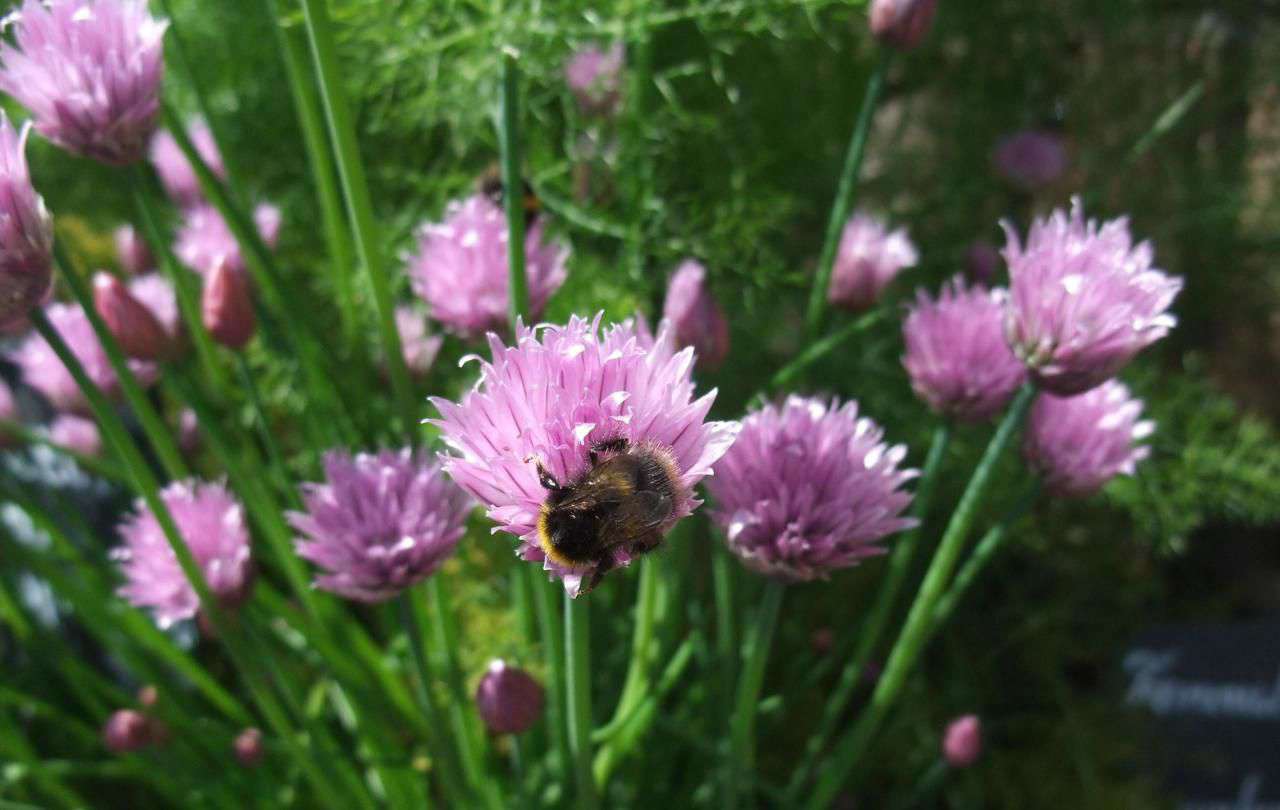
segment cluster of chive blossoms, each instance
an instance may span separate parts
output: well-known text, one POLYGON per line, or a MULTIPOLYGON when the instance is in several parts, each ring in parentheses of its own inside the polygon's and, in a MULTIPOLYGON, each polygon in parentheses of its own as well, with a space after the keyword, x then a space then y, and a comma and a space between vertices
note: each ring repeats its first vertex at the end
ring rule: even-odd
MULTIPOLYGON (((505 331, 508 317, 508 230, 504 210, 486 195, 476 194, 466 199, 450 203, 441 223, 426 223, 419 229, 417 252, 409 259, 408 270, 414 291, 429 305, 431 317, 456 334, 469 338, 478 338, 490 330, 505 331)), ((545 237, 540 219, 531 224, 526 233, 525 260, 530 312, 534 318, 539 317, 549 298, 563 283, 566 277, 567 249, 545 237)))
POLYGON ((790 396, 780 406, 770 405, 745 417, 736 441, 717 465, 707 487, 716 504, 712 517, 724 530, 728 547, 752 569, 787 582, 825 578, 833 569, 849 566, 885 550, 878 542, 889 535, 915 526, 915 520, 901 516, 913 497, 901 487, 918 474, 914 469, 898 469, 907 452, 905 446, 887 446, 882 440, 882 431, 869 417, 859 417, 857 404, 790 396))
MULTIPOLYGON (((677 497, 670 517, 660 530, 664 532, 700 504, 692 491, 734 441, 736 423, 706 421, 716 392, 695 399, 691 373, 695 357, 691 348, 675 352, 672 333, 664 326, 655 338, 631 320, 601 329, 602 314, 590 321, 574 316, 567 325, 519 326, 511 347, 491 333, 489 340, 491 359, 482 363, 478 385, 457 403, 439 398, 430 400, 442 415, 435 421, 452 453, 445 460, 445 470, 463 488, 482 502, 499 529, 520 538, 519 557, 537 563, 563 581, 567 592, 574 597, 597 570, 595 565, 568 568, 549 561, 539 544, 536 526, 547 492, 540 483, 535 461, 541 463, 558 482, 574 481, 588 469, 590 448, 601 441, 623 439, 634 445, 652 443, 669 449, 679 473, 677 497)), ((630 551, 618 548, 612 561, 614 567, 629 565, 630 551)))
POLYGON ((17 133, 5 114, 0 110, 0 330, 11 329, 23 323, 29 310, 43 301, 51 290, 52 278, 53 223, 42 199, 33 188, 25 155, 25 147, 30 128, 28 123, 17 133))
POLYGON ((14 25, 13 43, 0 44, 0 87, 31 111, 37 130, 47 139, 73 153, 115 165, 130 164, 142 158, 158 120, 163 69, 163 36, 168 23, 149 16, 146 0, 26 0, 7 20, 14 25))
MULTIPOLYGON (((160 495, 207 582, 213 596, 225 607, 234 607, 247 597, 252 578, 249 536, 242 508, 221 484, 180 481, 166 486, 160 495)), ((154 514, 139 500, 135 512, 118 529, 125 543, 113 552, 113 557, 119 561, 126 580, 118 592, 135 606, 151 608, 161 628, 195 616, 199 607, 198 596, 186 577, 154 514)))
POLYGON ((334 452, 325 455, 325 483, 304 485, 305 512, 290 513, 290 523, 302 535, 297 544, 298 554, 326 571, 316 579, 316 586, 350 599, 371 602, 387 600, 435 572, 453 552, 464 532, 465 519, 474 504, 458 487, 445 478, 435 457, 407 450, 354 455, 334 452))

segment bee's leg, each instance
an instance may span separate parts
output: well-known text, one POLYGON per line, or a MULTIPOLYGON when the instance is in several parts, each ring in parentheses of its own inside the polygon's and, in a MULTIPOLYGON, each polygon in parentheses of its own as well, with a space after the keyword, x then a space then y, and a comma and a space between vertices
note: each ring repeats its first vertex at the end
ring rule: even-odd
POLYGON ((579 595, 583 595, 592 591, 614 567, 614 561, 612 555, 607 555, 598 561, 596 567, 592 572, 589 577, 585 579, 579 589, 579 595))
POLYGON ((540 483, 543 487, 549 491, 557 491, 561 488, 559 483, 555 478, 544 466, 541 459, 534 459, 540 483))
POLYGON ((590 462, 594 465, 598 463, 598 454, 605 452, 621 452, 626 450, 629 446, 629 440, 624 437, 615 437, 617 438, 599 441, 592 444, 589 450, 589 456, 590 462))

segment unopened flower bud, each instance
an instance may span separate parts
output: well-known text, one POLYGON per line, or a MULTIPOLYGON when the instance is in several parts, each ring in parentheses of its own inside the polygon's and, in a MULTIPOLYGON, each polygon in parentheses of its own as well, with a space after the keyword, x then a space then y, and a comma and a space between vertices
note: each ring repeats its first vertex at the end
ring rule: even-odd
POLYGON ((937 0, 873 0, 869 10, 869 24, 871 32, 881 43, 905 50, 915 48, 927 33, 931 25, 936 12, 937 0))
POLYGON ((691 260, 683 262, 669 281, 664 307, 664 317, 670 322, 679 347, 693 346, 699 367, 714 369, 723 363, 729 351, 729 326, 723 312, 707 287, 705 266, 691 260))
POLYGON ((261 763, 265 753, 261 730, 251 727, 241 732, 235 739, 233 743, 234 755, 241 765, 248 768, 255 767, 261 763))
POLYGON ((145 708, 153 708, 158 702, 159 695, 157 687, 149 684, 142 687, 138 690, 136 698, 139 705, 145 708))
POLYGON ((25 156, 25 145, 31 124, 25 125, 17 132, 0 110, 0 329, 9 332, 22 326, 29 310, 43 302, 48 296, 52 281, 53 224, 43 201, 32 185, 25 156))
POLYGON ((155 267, 154 259, 146 243, 133 226, 126 224, 117 228, 114 233, 114 240, 118 262, 121 268, 131 275, 137 275, 147 272, 155 267))
POLYGON ((216 265, 206 279, 202 302, 202 314, 204 325, 215 340, 232 349, 240 349, 252 338, 256 325, 249 279, 244 271, 235 268, 224 262, 216 265))
POLYGON ((169 335, 153 313, 137 299, 119 279, 105 272, 98 272, 94 278, 94 306, 125 354, 136 359, 155 360, 167 355, 171 347, 169 335))
POLYGON ((945 731, 942 743, 943 756, 952 768, 963 768, 972 765, 982 754, 982 734, 981 723, 977 715, 964 715, 952 721, 945 731))
POLYGON ((476 702, 481 716, 488 729, 494 734, 519 733, 531 728, 540 717, 544 707, 545 697, 543 687, 525 671, 508 665, 500 660, 494 660, 481 680, 476 692, 476 702))
POLYGON ((92 420, 71 414, 59 414, 48 428, 49 437, 53 442, 86 457, 95 458, 101 455, 103 447, 101 436, 97 424, 92 420))
POLYGON ((114 753, 126 753, 139 750, 147 745, 151 740, 151 728, 148 719, 140 712, 129 709, 121 709, 113 713, 108 719, 103 729, 103 739, 107 748, 114 753))

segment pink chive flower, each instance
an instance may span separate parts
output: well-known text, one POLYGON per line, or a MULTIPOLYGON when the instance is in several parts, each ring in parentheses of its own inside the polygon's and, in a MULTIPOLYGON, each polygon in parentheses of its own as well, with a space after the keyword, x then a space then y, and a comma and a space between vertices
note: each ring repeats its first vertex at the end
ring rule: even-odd
POLYGON ((531 728, 541 717, 545 703, 544 688, 524 670, 507 664, 501 660, 494 660, 489 665, 477 688, 475 699, 479 713, 487 729, 494 734, 519 734, 531 728))
MULTIPOLYGON (((700 504, 692 490, 733 441, 737 424, 705 421, 716 392, 694 399, 692 349, 675 352, 672 331, 663 327, 655 340, 644 327, 629 321, 601 329, 602 313, 590 321, 574 316, 566 325, 518 326, 512 347, 490 333, 490 362, 482 362, 480 383, 457 403, 439 398, 430 399, 442 416, 435 421, 453 454, 445 459, 445 469, 456 482, 483 503, 498 529, 519 537, 518 556, 541 566, 562 582, 571 597, 595 582, 600 564, 570 566, 554 562, 543 552, 537 528, 548 491, 539 480, 539 463, 558 482, 572 482, 589 470, 591 450, 611 441, 634 448, 647 447, 670 463, 677 488, 667 519, 655 530, 662 535, 700 504)), ((606 569, 630 564, 633 549, 617 548, 606 569)))
MULTIPOLYGON (((207 482, 179 481, 168 484, 160 494, 204 576, 214 597, 227 608, 235 607, 247 598, 252 581, 250 539, 242 507, 223 485, 207 482)), ((140 499, 132 512, 118 528, 125 543, 113 551, 112 556, 119 562, 126 581, 117 593, 136 607, 151 609, 162 629, 195 616, 199 607, 198 596, 186 578, 157 520, 140 499)))
MULTIPOLYGON (((18 348, 12 358, 22 371, 24 382, 41 393, 56 410, 88 413, 88 404, 75 381, 52 349, 38 333, 30 333, 18 348)), ((109 396, 114 397, 119 393, 118 380, 103 348, 83 311, 78 306, 55 302, 45 306, 45 315, 83 366, 89 378, 109 396)), ((129 366, 142 385, 150 385, 158 378, 158 368, 153 362, 130 359, 129 366)))
POLYGON ((1085 393, 1064 398, 1042 393, 1032 406, 1024 439, 1023 453, 1029 464, 1043 479, 1046 489, 1055 495, 1067 497, 1085 497, 1098 491, 1111 479, 1120 474, 1130 475, 1135 472, 1137 463, 1148 456, 1150 449, 1137 443, 1154 433, 1155 422, 1141 419, 1143 402, 1131 397, 1128 388, 1116 380, 1111 380, 1085 393))
POLYGON ((998 174, 1010 184, 1026 192, 1033 192, 1056 181, 1068 168, 1068 156, 1062 138, 1053 132, 1038 130, 1025 130, 1004 137, 996 145, 992 154, 992 164, 998 174))
POLYGON ((100 270, 93 278, 93 296, 95 308, 125 354, 131 357, 146 360, 156 360, 166 357, 172 348, 169 334, 152 311, 134 297, 128 287, 116 277, 100 270))
POLYGON ((180 312, 175 291, 170 281, 162 275, 153 272, 136 277, 129 281, 128 287, 130 294, 152 314, 163 328, 171 342, 178 343, 183 339, 184 335, 180 312))
POLYGON ((252 286, 246 271, 222 262, 213 268, 206 279, 201 302, 202 322, 214 340, 234 350, 239 350, 251 340, 256 330, 256 318, 253 307, 252 286))
POLYGON ((102 441, 97 424, 92 420, 69 414, 59 414, 49 426, 48 433, 50 440, 83 456, 94 458, 100 456, 103 448, 102 441))
POLYGON ((576 52, 567 62, 564 69, 566 82, 582 110, 588 114, 611 115, 617 111, 621 96, 621 75, 625 58, 625 52, 622 43, 614 43, 606 51, 594 46, 588 46, 576 52))
POLYGON ((711 370, 721 365, 729 352, 729 326, 725 315, 707 287, 705 267, 697 261, 689 260, 681 264, 669 282, 664 307, 664 318, 671 324, 677 345, 682 348, 688 346, 694 348, 698 365, 711 370))
POLYGON ((875 304, 884 288, 902 269, 915 266, 918 261, 918 254, 904 227, 889 231, 883 221, 859 211, 853 215, 844 228, 834 264, 828 292, 828 301, 834 305, 853 311, 863 311, 875 304))
POLYGON ((121 269, 130 275, 141 275, 155 268, 154 259, 146 242, 133 226, 126 224, 118 227, 114 232, 114 242, 118 261, 121 269))
POLYGON ((942 291, 936 300, 920 290, 902 325, 906 351, 903 360, 914 390, 935 412, 965 422, 986 421, 1001 411, 1026 379, 1026 369, 1009 348, 1004 338, 1003 323, 1007 291, 966 286, 962 277, 955 277, 942 291))
POLYGON ((964 768, 973 765, 981 755, 983 747, 981 721, 976 715, 964 715, 952 721, 946 728, 942 742, 943 757, 952 768, 964 768))
POLYGON ((1050 217, 1034 221, 1024 247, 1010 222, 1002 223, 1008 240, 1003 252, 1011 277, 1011 297, 1005 323, 1006 338, 1017 356, 1027 365, 1036 383, 1044 389, 1063 396, 1082 393, 1112 377, 1142 349, 1166 335, 1177 321, 1168 311, 1183 282, 1152 266, 1154 251, 1149 241, 1133 245, 1126 217, 1102 223, 1085 219, 1079 198, 1075 198, 1070 214, 1057 209, 1050 217))
POLYGON ((31 182, 24 149, 30 129, 29 123, 16 132, 5 114, 0 110, 0 329, 11 330, 22 325, 29 310, 48 298, 52 282, 53 223, 41 197, 37 194, 31 182))
MULTIPOLYGON (((484 194, 478 194, 448 206, 443 223, 426 223, 419 229, 417 253, 410 258, 408 269, 414 290, 430 307, 432 317, 450 331, 468 338, 478 338, 488 330, 506 331, 508 303, 508 234, 504 211, 484 194)), ((541 217, 527 229, 525 251, 530 311, 533 318, 540 316, 548 300, 566 279, 567 249, 544 237, 541 217)))
POLYGON ((869 10, 869 27, 874 37, 884 44, 905 50, 915 48, 929 31, 936 12, 937 0, 872 0, 869 10))
POLYGON ((26 0, 7 20, 14 27, 13 43, 0 44, 0 87, 31 111, 37 132, 68 151, 110 164, 125 165, 141 159, 158 120, 160 87, 163 71, 163 36, 168 23, 149 16, 146 0, 26 0))
POLYGON ((427 334, 427 316, 415 307, 404 305, 395 308, 395 320, 402 347, 405 364, 411 373, 420 376, 425 375, 431 368, 443 342, 443 336, 427 334))
POLYGON ((1000 269, 1002 259, 1000 252, 996 246, 985 240, 974 240, 966 251, 965 260, 966 273, 972 282, 990 287, 1000 269))
MULTIPOLYGON (((180 207, 189 208, 205 203, 205 198, 194 169, 171 134, 163 130, 155 134, 150 147, 150 160, 170 198, 180 207)), ((204 121, 196 120, 186 125, 187 134, 202 160, 214 175, 225 182, 226 171, 217 145, 210 129, 204 121)))
MULTIPOLYGON (((209 205, 198 205, 186 210, 183 221, 177 233, 174 252, 188 267, 203 275, 209 275, 217 265, 224 262, 233 269, 243 272, 247 269, 240 247, 230 228, 217 210, 209 205)), ((259 235, 268 248, 274 248, 277 242, 280 226, 280 211, 274 206, 263 202, 255 208, 253 216, 259 235)))
POLYGON ((789 582, 825 579, 835 569, 848 567, 885 550, 878 543, 888 535, 917 525, 915 520, 901 516, 913 497, 900 487, 918 474, 916 470, 897 468, 907 453, 903 445, 891 447, 882 441, 883 431, 870 418, 859 418, 857 404, 790 396, 781 406, 769 405, 745 417, 737 441, 717 464, 707 489, 716 504, 711 517, 724 530, 728 547, 752 570, 789 582))
POLYGON ((128 709, 120 709, 111 714, 103 728, 103 743, 110 752, 118 754, 128 753, 140 750, 152 742, 152 725, 146 716, 136 710, 128 709))
POLYGON ((238 763, 247 768, 254 768, 261 763, 265 755, 262 732, 258 728, 250 727, 242 731, 233 741, 233 751, 238 763))
POLYGON ((353 455, 331 452, 325 455, 325 483, 303 485, 306 511, 289 514, 291 524, 301 535, 297 542, 298 554, 326 571, 315 581, 316 586, 350 599, 367 602, 385 601, 434 573, 454 551, 465 530, 465 521, 474 504, 463 492, 445 477, 435 457, 406 450, 353 455))

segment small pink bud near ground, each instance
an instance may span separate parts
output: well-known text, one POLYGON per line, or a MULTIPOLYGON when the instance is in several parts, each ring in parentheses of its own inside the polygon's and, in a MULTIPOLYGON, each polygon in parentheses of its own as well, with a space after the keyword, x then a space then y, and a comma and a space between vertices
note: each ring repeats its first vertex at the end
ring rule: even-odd
POLYGON ((139 705, 145 708, 152 708, 158 703, 158 690, 156 686, 152 685, 147 685, 139 688, 136 699, 139 705))
POLYGON ((937 0, 872 0, 869 11, 869 26, 874 37, 882 43, 903 50, 915 48, 929 31, 937 9, 937 0))
POLYGON ((114 753, 127 753, 139 750, 151 742, 152 734, 150 722, 143 713, 130 709, 121 709, 113 713, 108 719, 103 729, 103 741, 107 748, 114 753))
POLYGON ((510 666, 500 660, 494 660, 481 680, 476 693, 476 703, 481 716, 487 728, 494 734, 519 733, 531 728, 541 716, 545 702, 544 688, 524 670, 510 666))
POLYGON ((153 313, 137 299, 119 279, 109 273, 99 272, 94 276, 94 306, 125 354, 135 359, 156 360, 167 356, 171 347, 169 335, 153 313))
POLYGON ((964 715, 952 721, 945 731, 942 743, 943 756, 952 768, 964 768, 973 765, 983 752, 981 720, 975 715, 964 715))
POLYGON ((227 347, 237 350, 243 347, 253 336, 256 326, 249 278, 245 272, 223 262, 215 266, 206 279, 202 302, 202 316, 204 324, 213 338, 227 347))
POLYGON ((261 763, 265 753, 261 731, 253 726, 242 731, 235 739, 233 743, 233 749, 236 759, 243 767, 250 768, 255 767, 261 763))

